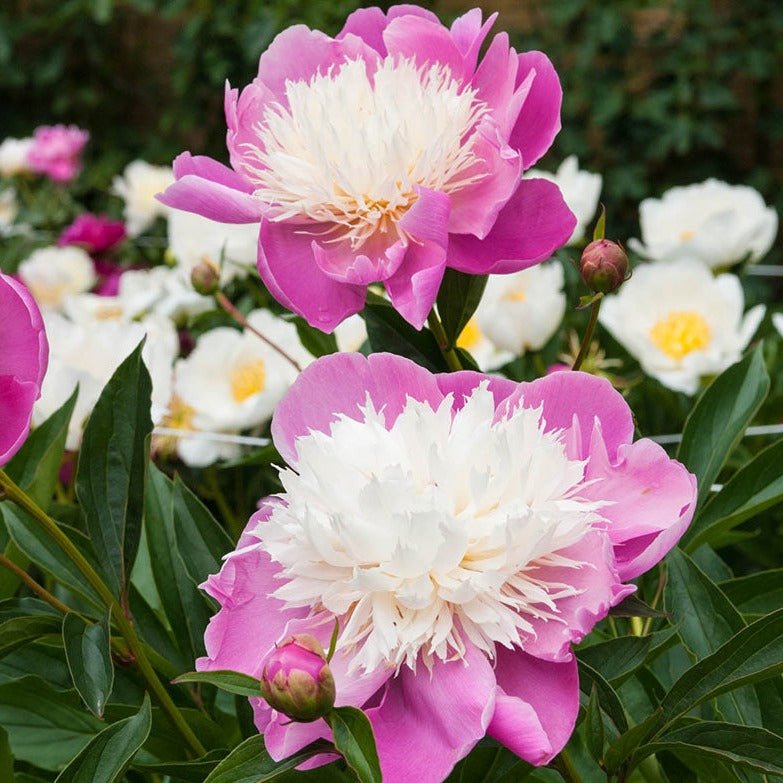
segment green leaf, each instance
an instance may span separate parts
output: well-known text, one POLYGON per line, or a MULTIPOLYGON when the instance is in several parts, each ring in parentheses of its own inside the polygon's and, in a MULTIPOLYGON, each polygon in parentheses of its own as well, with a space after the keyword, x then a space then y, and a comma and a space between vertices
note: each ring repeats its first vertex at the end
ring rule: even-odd
POLYGON ((56 779, 55 783, 94 783, 99 780, 103 783, 120 783, 133 758, 145 742, 150 732, 152 719, 149 696, 145 695, 142 706, 138 713, 133 717, 122 720, 109 726, 92 739, 89 743, 65 768, 56 779))
POLYGON ((728 481, 720 492, 714 494, 698 514, 686 533, 681 543, 690 553, 704 543, 714 543, 718 537, 749 519, 783 500, 783 439, 764 449, 748 462, 728 481))
POLYGON ((144 487, 149 448, 151 392, 151 379, 141 356, 143 341, 120 365, 103 391, 87 423, 79 457, 76 484, 76 492, 82 508, 94 550, 108 584, 116 597, 126 593, 131 570, 138 546, 144 511, 144 487))
POLYGON ((341 753, 349 767, 355 772, 360 783, 382 783, 380 765, 371 725, 366 715, 357 708, 345 706, 333 709, 327 718, 332 729, 335 747, 341 753))
MULTIPOLYGON (((13 503, 1 503, 0 510, 5 526, 13 541, 26 556, 64 585, 81 596, 91 604, 102 612, 104 607, 102 601, 79 570, 58 545, 42 528, 39 524, 13 503)), ((85 553, 90 544, 80 532, 61 524, 60 529, 85 553)), ((93 561, 93 557, 88 555, 88 560, 93 561)))
POLYGON ((597 761, 601 760, 603 756, 604 740, 604 729, 603 720, 600 707, 597 686, 593 683, 586 711, 585 722, 585 735, 588 749, 593 758, 597 761))
POLYGON ((148 775, 154 774, 168 776, 177 781, 185 781, 189 783, 202 783, 226 755, 226 750, 215 750, 198 759, 186 761, 163 762, 152 764, 133 764, 133 768, 148 775))
POLYGON ((0 726, 0 780, 9 781, 13 781, 13 756, 6 731, 0 726))
POLYGON ((182 560, 178 555, 173 518, 174 484, 154 464, 150 463, 146 500, 145 527, 153 576, 166 617, 174 633, 174 640, 181 649, 185 660, 190 661, 204 654, 203 633, 212 614, 204 597, 186 571, 182 560))
POLYGON ((759 344, 756 349, 716 378, 699 398, 686 421, 677 457, 686 467, 696 475, 699 483, 699 506, 704 502, 724 463, 741 438, 746 428, 766 397, 770 386, 770 380, 765 367, 762 350, 764 344, 759 344))
POLYGON ((490 744, 485 740, 473 749, 468 756, 456 765, 445 783, 519 783, 528 777, 534 768, 504 747, 496 744, 490 744))
POLYGON ((297 316, 294 320, 298 336, 304 348, 315 357, 319 357, 337 352, 338 350, 337 342, 334 334, 327 334, 316 328, 311 326, 303 319, 297 316))
POLYGON ((453 269, 446 269, 437 297, 437 305, 442 324, 452 347, 456 345, 457 340, 475 311, 486 287, 488 276, 480 276, 467 274, 453 269))
POLYGON ((783 672, 783 608, 744 628, 715 652, 697 663, 677 680, 662 702, 661 726, 665 725, 707 700, 742 686, 766 679, 783 672))
POLYGON ((624 636, 577 650, 577 655, 580 660, 588 664, 602 675, 606 680, 611 681, 623 678, 631 673, 643 664, 652 647, 653 637, 624 636))
POLYGON ((367 326, 369 344, 373 352, 387 351, 410 359, 433 372, 442 372, 448 369, 437 343, 431 332, 425 329, 418 331, 404 320, 389 302, 376 295, 368 295, 367 303, 361 314, 367 326))
POLYGON ((719 587, 736 608, 745 615, 762 615, 770 613, 783 605, 783 569, 773 569, 742 577, 720 582, 719 587))
POLYGON ((610 615, 618 617, 642 617, 663 618, 668 617, 666 613, 651 607, 634 594, 628 596, 615 606, 608 611, 610 615))
POLYGON ((206 672, 191 672, 181 675, 174 682, 178 684, 189 683, 203 683, 213 685, 225 691, 247 697, 262 697, 260 685, 257 679, 241 673, 227 670, 215 670, 206 672))
POLYGON ((31 676, 0 685, 0 723, 8 734, 13 753, 18 760, 29 762, 42 769, 56 771, 72 759, 103 726, 99 720, 84 710, 78 697, 73 693, 58 692, 39 677, 31 676))
MULTIPOLYGON (((665 604, 671 612, 682 642, 693 654, 694 659, 699 660, 714 652, 746 626, 744 620, 725 595, 684 552, 674 549, 667 558, 668 578, 665 593, 665 604)), ((753 687, 737 689, 718 698, 719 709, 727 720, 748 725, 761 725, 761 714, 758 699, 753 687)))
POLYGON ((66 659, 74 685, 88 709, 98 717, 102 717, 106 703, 111 693, 114 681, 114 670, 111 658, 110 639, 109 613, 101 622, 90 624, 77 614, 70 612, 64 618, 62 624, 62 634, 66 659))
POLYGON ((610 774, 614 774, 639 745, 647 739, 655 728, 660 716, 660 711, 655 711, 643 721, 627 730, 609 746, 604 757, 605 767, 610 774))
POLYGON ((196 585, 202 584, 208 576, 220 570, 223 556, 234 548, 233 541, 195 494, 177 477, 174 482, 173 505, 173 522, 177 549, 185 570, 196 585))
POLYGON ((783 738, 762 728, 739 725, 723 722, 699 721, 670 731, 654 741, 641 747, 634 756, 634 763, 650 754, 666 750, 675 751, 685 751, 719 759, 744 768, 768 774, 783 775, 783 738))
POLYGON ((214 768, 203 783, 262 783, 278 779, 314 755, 332 749, 328 743, 320 742, 313 743, 292 756, 280 762, 276 762, 271 758, 266 750, 262 735, 254 735, 232 750, 230 754, 214 768))
POLYGON ((599 701, 603 710, 610 719, 619 733, 622 734, 628 730, 628 723, 625 710, 616 692, 601 674, 584 661, 578 660, 580 690, 589 696, 594 686, 598 689, 599 701))
POLYGON ((26 644, 45 635, 56 633, 59 622, 58 617, 41 615, 37 616, 17 617, 0 622, 0 657, 1 657, 26 644))
POLYGON ((47 511, 59 475, 70 421, 79 391, 75 390, 67 401, 43 423, 31 432, 21 449, 4 468, 10 477, 35 500, 38 505, 47 511))

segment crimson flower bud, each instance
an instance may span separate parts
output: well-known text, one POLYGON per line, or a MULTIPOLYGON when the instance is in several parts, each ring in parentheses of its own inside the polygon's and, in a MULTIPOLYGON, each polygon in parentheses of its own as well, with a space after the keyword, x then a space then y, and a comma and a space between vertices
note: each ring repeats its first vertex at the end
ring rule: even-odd
POLYGON ((583 251, 580 264, 581 276, 584 282, 593 292, 606 294, 615 291, 625 281, 628 271, 628 259, 626 253, 620 245, 607 239, 600 239, 589 243, 583 251))
POLYGON ((220 272, 213 262, 205 258, 193 268, 191 272, 191 282, 195 291, 200 294, 207 296, 211 296, 218 290, 220 281, 220 272))
POLYGON ((263 697, 272 708, 299 722, 310 722, 327 715, 335 704, 335 682, 321 645, 316 638, 308 634, 298 634, 287 640, 271 652, 264 664, 260 681, 263 697))

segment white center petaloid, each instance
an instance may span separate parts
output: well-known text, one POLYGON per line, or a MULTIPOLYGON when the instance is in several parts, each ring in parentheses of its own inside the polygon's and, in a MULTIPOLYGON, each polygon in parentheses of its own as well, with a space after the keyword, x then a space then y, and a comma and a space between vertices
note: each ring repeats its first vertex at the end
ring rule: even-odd
POLYGON ((298 466, 281 470, 284 491, 269 520, 260 524, 254 533, 281 567, 281 586, 273 594, 291 607, 325 608, 340 619, 339 648, 355 649, 354 666, 370 671, 382 665, 395 667, 461 658, 469 641, 492 656, 496 645, 522 645, 521 634, 532 633, 531 618, 560 622, 557 600, 580 593, 573 585, 547 579, 546 565, 574 569, 591 567, 557 553, 580 540, 600 518, 601 503, 579 498, 585 464, 567 458, 560 432, 545 432, 541 409, 518 408, 511 417, 493 423, 496 405, 485 383, 471 394, 460 411, 453 415, 450 396, 435 412, 429 405, 410 399, 390 430, 384 427, 384 414, 367 401, 361 422, 343 416, 333 424, 329 434, 313 432, 297 440, 298 466))
POLYGON ((475 169, 480 160, 473 152, 476 124, 488 111, 487 105, 477 99, 475 91, 462 86, 444 65, 417 65, 414 60, 388 56, 371 73, 363 60, 350 60, 309 81, 286 82, 287 107, 277 102, 267 107, 262 121, 255 126, 258 142, 244 144, 252 165, 249 172, 256 185, 255 195, 271 206, 268 218, 331 224, 319 234, 329 233, 329 241, 349 240, 353 248, 361 247, 373 234, 394 232, 402 238, 404 233, 397 223, 416 199, 416 185, 450 194, 483 177, 475 169))

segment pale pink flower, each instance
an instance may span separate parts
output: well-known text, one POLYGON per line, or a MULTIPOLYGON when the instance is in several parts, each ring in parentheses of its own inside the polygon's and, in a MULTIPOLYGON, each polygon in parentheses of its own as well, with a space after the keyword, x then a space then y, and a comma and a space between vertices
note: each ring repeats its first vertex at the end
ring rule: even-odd
MULTIPOLYGON (((326 648, 337 620, 340 630, 330 667, 336 683, 336 704, 364 708, 373 726, 385 783, 439 783, 486 733, 534 765, 546 764, 566 745, 580 708, 577 666, 572 648, 635 587, 626 583, 657 564, 680 538, 694 513, 696 479, 651 440, 634 441, 631 409, 606 380, 580 372, 558 372, 528 384, 471 372, 436 375, 405 359, 389 354, 333 354, 307 367, 277 408, 271 428, 276 447, 290 467, 281 470, 282 494, 265 500, 221 570, 203 586, 222 606, 205 633, 207 656, 198 661, 199 670, 233 669, 258 677, 274 644, 300 633, 312 634, 326 648)), ((326 722, 293 723, 260 700, 252 700, 257 725, 273 758, 282 759, 331 732, 326 722)))
POLYGON ((67 183, 76 177, 82 168, 81 153, 89 138, 89 132, 74 125, 66 126, 61 124, 54 126, 41 126, 35 130, 32 144, 28 152, 28 162, 32 170, 47 176, 56 182, 67 183))
POLYGON ((576 222, 556 185, 543 179, 521 179, 521 175, 547 151, 560 127, 561 85, 550 60, 540 52, 516 53, 504 32, 495 36, 480 61, 478 53, 497 15, 483 22, 480 9, 469 11, 446 29, 432 12, 410 5, 399 5, 385 13, 378 8, 361 9, 351 14, 336 39, 299 24, 280 33, 260 59, 257 78, 241 90, 227 88, 225 102, 231 169, 211 159, 183 153, 173 162, 176 181, 161 197, 162 203, 226 223, 260 223, 258 266, 263 281, 279 302, 326 332, 363 308, 368 284, 383 283, 394 306, 415 327, 423 326, 447 267, 474 274, 515 272, 545 259, 569 239, 576 222))

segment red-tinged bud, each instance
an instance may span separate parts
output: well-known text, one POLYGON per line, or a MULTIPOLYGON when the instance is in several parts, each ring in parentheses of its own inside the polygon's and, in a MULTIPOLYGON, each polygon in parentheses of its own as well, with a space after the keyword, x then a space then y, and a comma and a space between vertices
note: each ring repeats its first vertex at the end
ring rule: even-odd
POLYGON ((299 722, 310 722, 328 714, 334 705, 335 697, 335 683, 322 646, 316 638, 308 634, 300 634, 292 637, 273 650, 265 661, 260 682, 264 698, 272 708, 299 722))
POLYGON ((200 294, 210 296, 217 292, 219 288, 220 278, 220 271, 212 261, 205 258, 192 269, 191 276, 191 282, 195 291, 200 294))
POLYGON ((591 291, 604 294, 613 292, 625 281, 628 271, 628 259, 626 253, 620 245, 607 239, 600 239, 592 242, 587 245, 582 254, 580 266, 582 279, 591 291))

